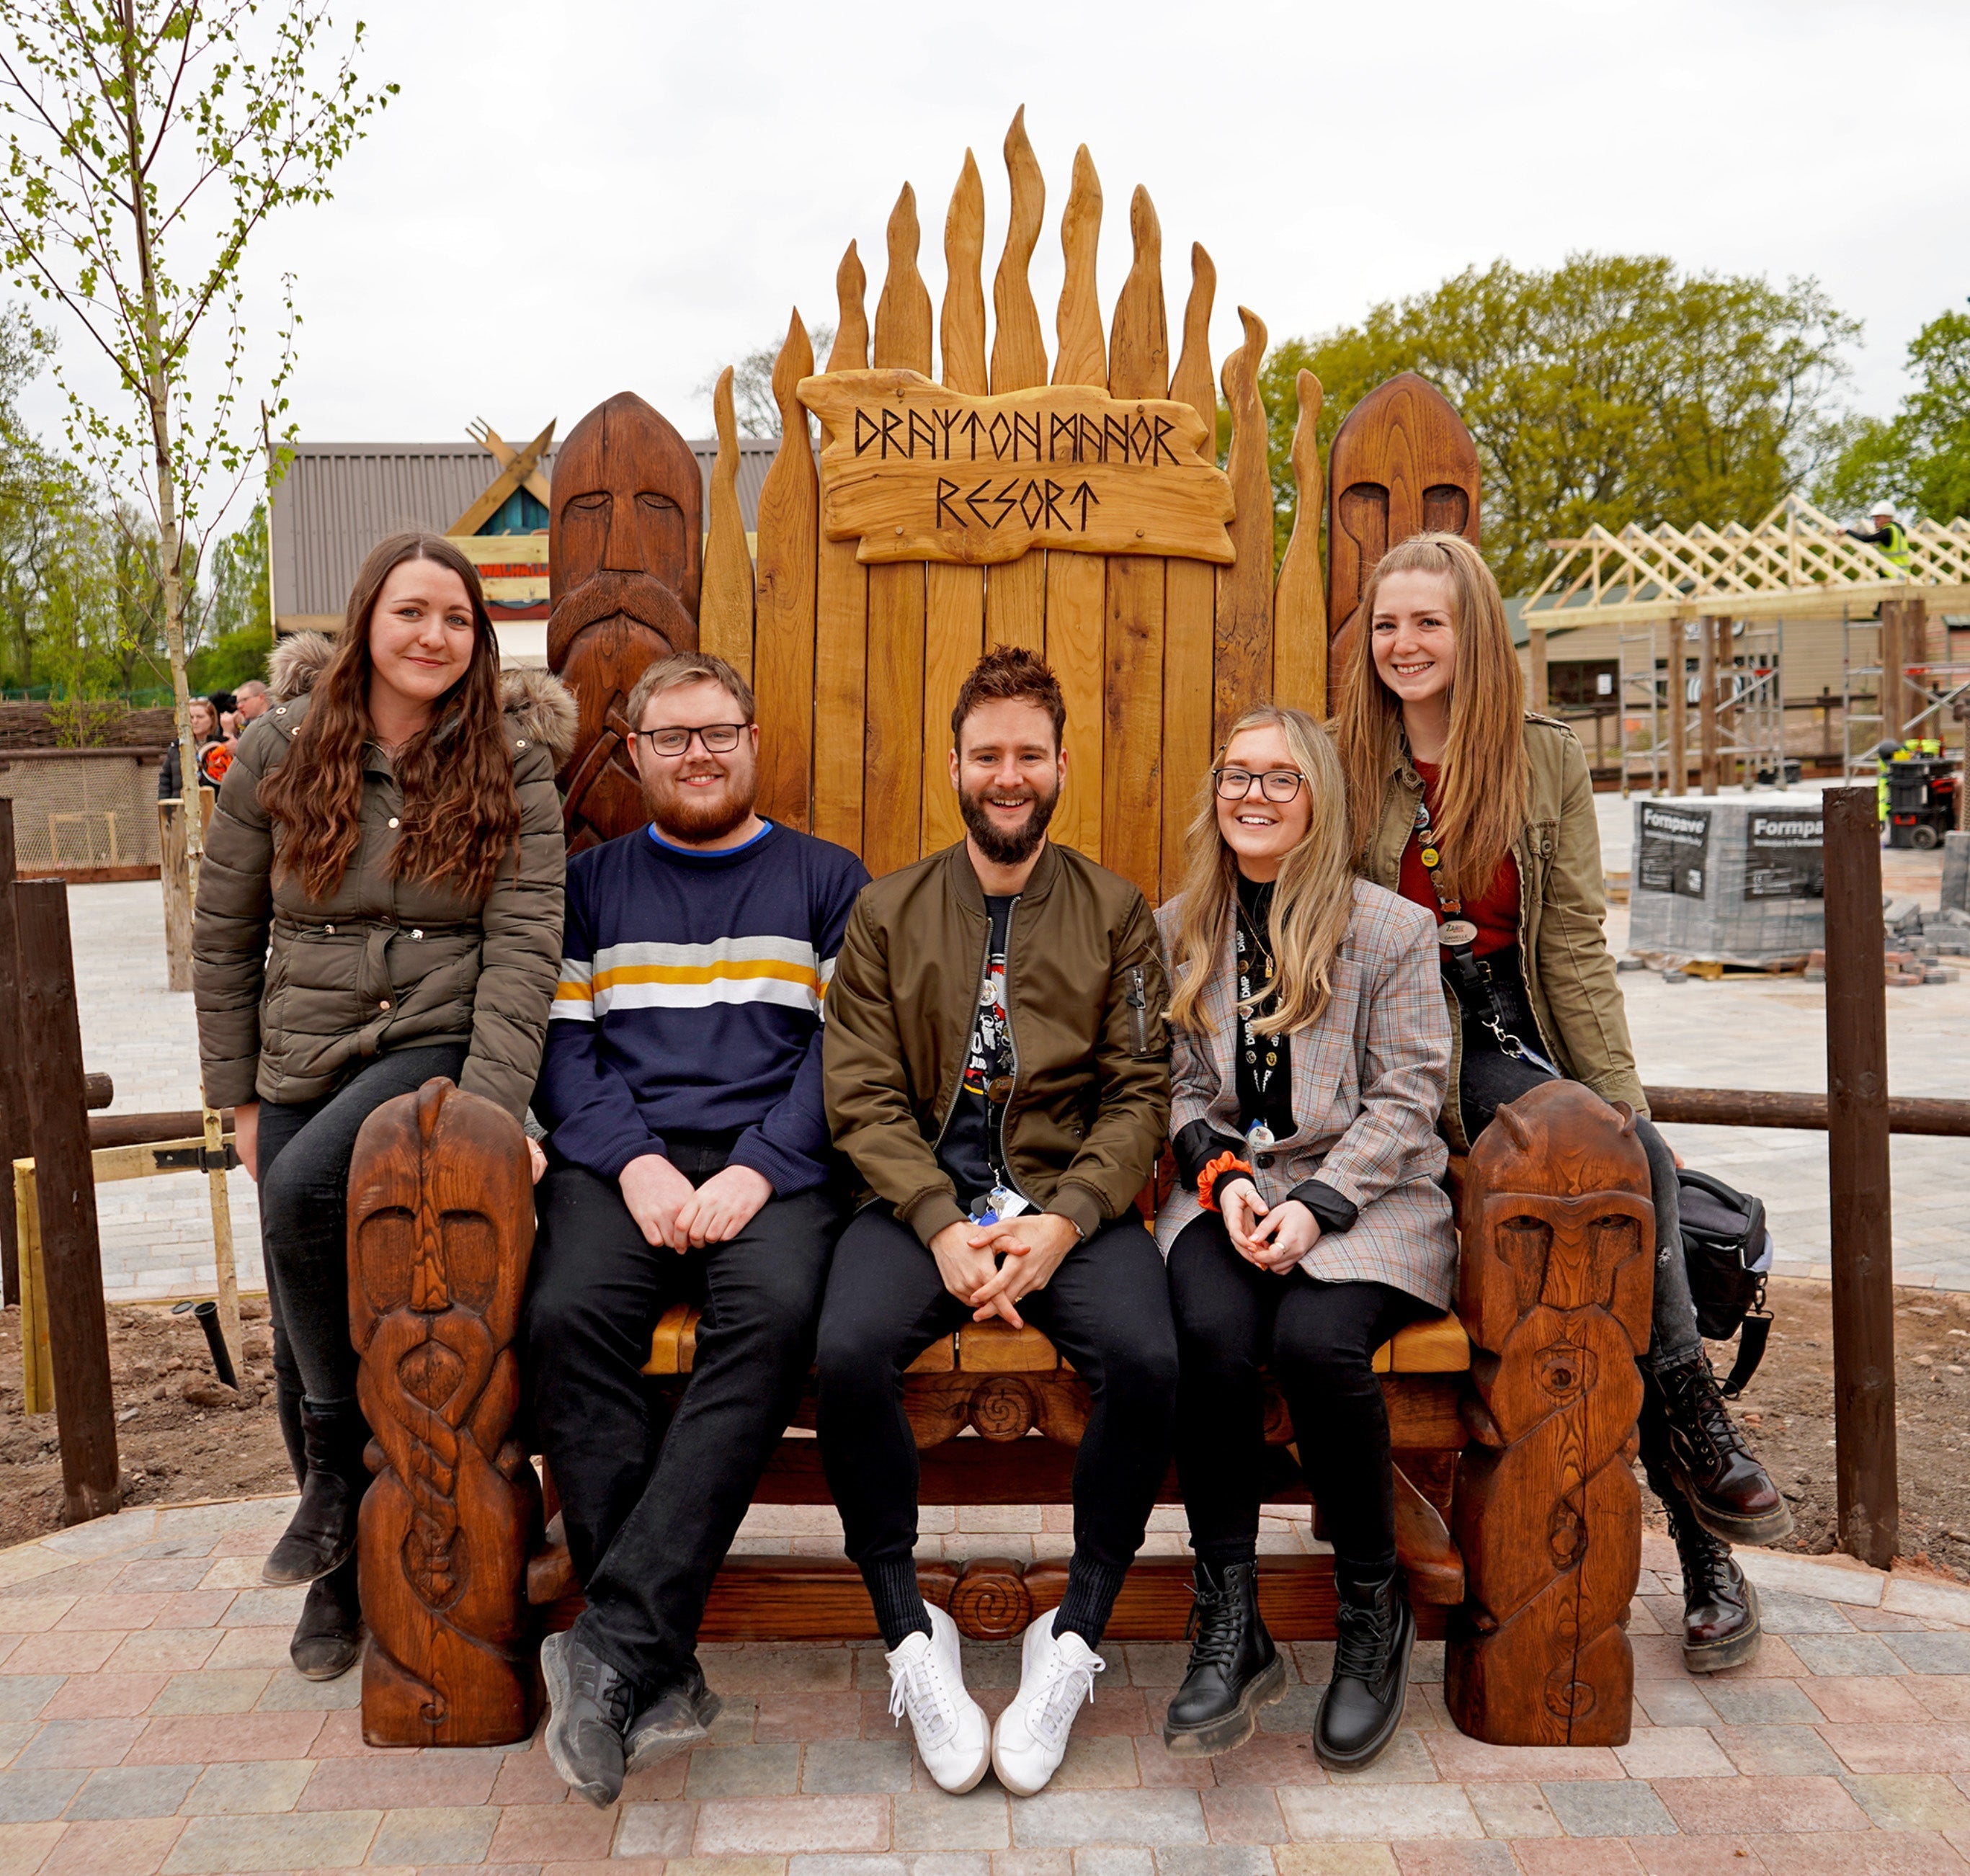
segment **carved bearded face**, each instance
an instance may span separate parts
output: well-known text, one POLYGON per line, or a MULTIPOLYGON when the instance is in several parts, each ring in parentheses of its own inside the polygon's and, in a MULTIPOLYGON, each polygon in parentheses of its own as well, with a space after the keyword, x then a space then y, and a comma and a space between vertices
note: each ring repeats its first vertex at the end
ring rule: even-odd
POLYGON ((554 463, 551 510, 549 664, 575 693, 580 716, 576 746, 561 773, 571 847, 581 848, 638 826, 645 817, 640 784, 625 742, 630 727, 621 719, 621 704, 645 666, 667 652, 696 648, 703 531, 701 471, 676 429, 639 398, 624 391, 592 411, 571 430, 554 463))

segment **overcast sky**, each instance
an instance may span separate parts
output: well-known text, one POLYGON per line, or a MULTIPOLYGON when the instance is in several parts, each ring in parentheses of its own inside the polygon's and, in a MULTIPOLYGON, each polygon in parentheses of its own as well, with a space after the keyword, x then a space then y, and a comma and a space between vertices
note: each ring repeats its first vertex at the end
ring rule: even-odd
POLYGON ((1173 336, 1180 320, 1191 240, 1207 245, 1219 273, 1214 357, 1235 346, 1241 301, 1280 336, 1315 332, 1494 258, 1546 267, 1577 249, 1666 254, 1687 268, 1817 278, 1867 328, 1851 391, 1859 408, 1887 413, 1901 394, 1903 350, 1920 325, 1970 294, 1970 6, 1954 0, 1858 7, 1813 0, 1644 0, 1644 3, 1174 4, 923 5, 395 0, 372 9, 363 76, 402 88, 338 174, 334 203, 271 224, 255 252, 259 279, 291 269, 304 322, 292 400, 308 440, 447 440, 479 416, 516 440, 631 388, 694 435, 710 427, 700 385, 717 368, 784 331, 790 309, 831 321, 836 261, 853 236, 879 292, 886 217, 905 178, 915 184, 925 233, 923 273, 941 296, 943 213, 968 144, 986 179, 987 290, 1005 226, 1003 135, 1022 102, 1049 193, 1033 283, 1050 346, 1060 271, 1058 222, 1077 143, 1089 144, 1106 196, 1100 273, 1104 322, 1128 263, 1128 195, 1143 183, 1159 210, 1173 336))

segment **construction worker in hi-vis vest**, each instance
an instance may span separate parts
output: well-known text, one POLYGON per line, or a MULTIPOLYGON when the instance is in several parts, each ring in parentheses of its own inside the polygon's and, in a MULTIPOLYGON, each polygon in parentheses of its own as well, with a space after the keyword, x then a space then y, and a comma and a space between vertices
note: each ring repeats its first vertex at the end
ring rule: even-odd
POLYGON ((1850 537, 1878 547, 1886 558, 1905 573, 1912 565, 1912 554, 1907 533, 1897 520, 1894 505, 1884 498, 1876 501, 1872 510, 1873 528, 1849 527, 1843 531, 1850 537))

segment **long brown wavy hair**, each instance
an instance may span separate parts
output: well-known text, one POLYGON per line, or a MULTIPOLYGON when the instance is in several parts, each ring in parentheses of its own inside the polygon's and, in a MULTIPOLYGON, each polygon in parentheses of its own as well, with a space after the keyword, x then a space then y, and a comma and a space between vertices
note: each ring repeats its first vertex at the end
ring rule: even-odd
POLYGON ((1398 761, 1402 729, 1402 703, 1384 683, 1373 662, 1372 625, 1380 583, 1392 573, 1415 570, 1447 577, 1451 585, 1456 651, 1447 739, 1440 775, 1438 825, 1445 882, 1461 898, 1484 892, 1526 823, 1528 769, 1524 745, 1524 685, 1497 581, 1477 550, 1458 534, 1434 531, 1417 535, 1390 550, 1375 566, 1363 590, 1332 729, 1347 782, 1354 852, 1358 863, 1371 848, 1381 816, 1388 778, 1398 761))
POLYGON ((405 532, 385 539, 370 553, 356 576, 335 651, 311 686, 308 713, 282 764, 259 784, 260 803, 278 823, 276 865, 316 904, 333 897, 360 843, 365 747, 375 739, 366 704, 373 668, 369 641, 372 615, 388 575, 406 560, 428 560, 455 573, 463 584, 475 624, 474 645, 463 676, 435 701, 428 724, 395 753, 392 764, 404 797, 401 828, 389 863, 392 878, 434 881, 450 878, 463 897, 481 901, 489 894, 501 863, 517 846, 521 812, 503 726, 497 644, 476 568, 449 540, 428 533, 405 532))
MULTIPOLYGON (((1331 1000, 1333 963, 1345 938, 1352 914, 1354 883, 1344 782, 1340 764, 1325 728, 1306 712, 1268 703, 1249 709, 1234 722, 1211 768, 1221 766, 1230 743, 1245 729, 1276 725, 1304 780, 1312 810, 1307 833, 1283 858, 1271 901, 1268 943, 1279 969, 1275 1008, 1252 1026, 1260 1034, 1291 1033, 1316 1023, 1331 1000)), ((1172 1024, 1195 1034, 1201 1024, 1199 999, 1228 942, 1236 893, 1237 858, 1218 826, 1213 772, 1206 772, 1186 839, 1187 862, 1182 910, 1172 965, 1179 982, 1169 1012, 1172 1024)))

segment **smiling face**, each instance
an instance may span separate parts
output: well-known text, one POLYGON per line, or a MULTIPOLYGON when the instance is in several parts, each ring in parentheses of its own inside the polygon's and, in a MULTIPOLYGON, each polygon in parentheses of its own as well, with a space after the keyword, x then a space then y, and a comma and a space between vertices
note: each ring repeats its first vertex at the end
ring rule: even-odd
POLYGON ((1066 756, 1056 742, 1052 716, 1039 703, 1013 697, 981 702, 965 716, 950 763, 961 814, 969 835, 986 859, 998 865, 1019 866, 1037 852, 1058 799, 1066 771, 1066 756))
POLYGON ((428 719, 433 704, 463 677, 473 653, 476 631, 472 605, 463 582, 453 570, 435 561, 413 557, 399 563, 386 575, 371 614, 368 641, 372 667, 370 712, 372 720, 383 716, 428 719))
POLYGON ((1218 765, 1219 770, 1241 770, 1253 777, 1243 797, 1227 800, 1221 791, 1214 799, 1219 832, 1247 878, 1260 880, 1274 878, 1285 856, 1305 837, 1311 823, 1312 807, 1310 785, 1303 779, 1292 799, 1282 802, 1268 799, 1259 777, 1270 771, 1300 772, 1281 727, 1268 722, 1243 730, 1233 738, 1218 765))
POLYGON ((722 753, 709 750, 701 734, 690 735, 683 752, 669 756, 655 751, 646 735, 636 738, 635 758, 651 816, 659 833, 681 844, 702 845, 719 841, 743 826, 753 813, 757 792, 758 726, 743 725, 744 709, 722 683, 707 678, 658 691, 644 706, 639 730, 703 731, 714 725, 743 725, 736 748, 722 753))
POLYGON ((1371 648, 1377 671, 1391 693, 1404 704, 1421 704, 1448 695, 1455 673, 1456 653, 1453 584, 1448 575, 1417 570, 1391 572, 1381 580, 1375 598, 1371 628, 1371 648))

